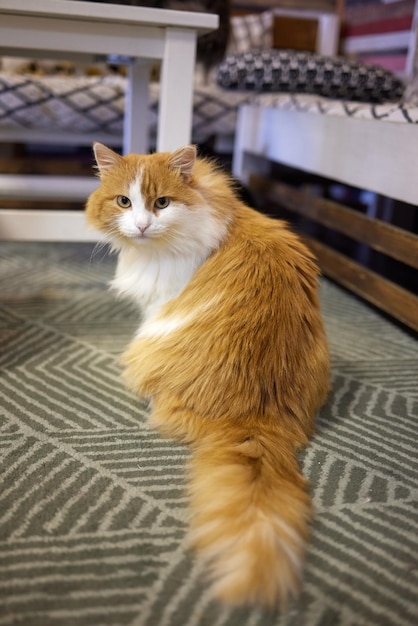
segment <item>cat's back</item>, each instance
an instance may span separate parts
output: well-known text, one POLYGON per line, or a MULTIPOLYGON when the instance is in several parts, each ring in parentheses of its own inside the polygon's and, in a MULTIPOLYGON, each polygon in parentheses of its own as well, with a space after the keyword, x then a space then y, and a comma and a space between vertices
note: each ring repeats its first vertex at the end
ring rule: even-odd
POLYGON ((238 203, 226 237, 220 246, 198 269, 180 294, 164 306, 157 318, 143 328, 136 348, 141 354, 142 367, 147 368, 147 381, 153 366, 152 380, 159 380, 162 370, 170 375, 171 384, 183 392, 188 389, 195 407, 206 397, 202 411, 208 411, 207 399, 214 415, 223 410, 225 396, 237 395, 236 404, 228 412, 241 411, 239 401, 247 386, 255 398, 268 398, 277 403, 277 384, 280 380, 285 389, 291 380, 295 389, 304 389, 306 403, 318 406, 328 384, 328 357, 317 292, 318 282, 318 268, 311 254, 297 236, 281 221, 268 218, 238 203), (320 394, 314 389, 307 390, 307 384, 319 376, 323 382, 320 394))
POLYGON ((281 326, 284 316, 288 317, 288 311, 299 309, 316 316, 319 308, 317 293, 318 281, 318 268, 313 256, 295 233, 290 230, 285 222, 267 217, 237 201, 234 211, 234 217, 229 226, 228 234, 220 246, 197 270, 183 291, 167 305, 166 315, 180 315, 197 329, 208 328, 216 335, 216 328, 221 335, 228 328, 239 334, 245 334, 255 328, 265 327, 275 333, 273 319, 281 326), (244 329, 243 320, 247 323, 244 329))
POLYGON ((318 267, 313 256, 297 234, 293 232, 287 223, 283 220, 271 218, 238 202, 228 236, 221 247, 207 262, 202 273, 206 270, 217 276, 219 281, 225 280, 233 285, 249 288, 253 279, 258 286, 257 292, 264 286, 272 290, 283 289, 284 284, 295 285, 308 282, 314 290, 317 286, 318 267))

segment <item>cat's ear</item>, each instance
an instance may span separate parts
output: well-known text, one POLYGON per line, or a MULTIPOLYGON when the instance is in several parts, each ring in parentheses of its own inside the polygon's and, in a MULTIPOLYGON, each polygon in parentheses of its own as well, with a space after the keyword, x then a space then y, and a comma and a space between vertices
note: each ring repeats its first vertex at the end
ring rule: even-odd
POLYGON ((111 169, 117 165, 122 161, 122 157, 104 145, 96 141, 93 145, 93 149, 98 169, 100 175, 107 171, 111 169))
POLYGON ((196 160, 197 153, 196 150, 196 146, 192 145, 188 145, 177 150, 171 154, 169 160, 170 166, 174 169, 178 169, 181 173, 186 182, 188 182, 191 176, 193 167, 196 160))

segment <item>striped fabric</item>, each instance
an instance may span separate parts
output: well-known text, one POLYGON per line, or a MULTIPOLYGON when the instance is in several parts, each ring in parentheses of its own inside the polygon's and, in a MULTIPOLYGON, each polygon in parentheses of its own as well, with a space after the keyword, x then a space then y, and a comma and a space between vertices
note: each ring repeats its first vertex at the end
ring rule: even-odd
POLYGON ((105 287, 114 270, 114 258, 85 244, 0 244, 0 625, 53 626, 414 626, 418 623, 417 591, 418 587, 417 484, 418 353, 416 340, 361 302, 325 280, 321 287, 321 300, 332 352, 333 390, 319 417, 318 432, 311 446, 301 457, 305 475, 309 478, 316 511, 302 592, 282 616, 255 609, 232 609, 221 607, 209 598, 201 567, 188 553, 184 537, 188 519, 183 475, 188 449, 160 437, 146 427, 147 408, 124 390, 119 379, 118 356, 137 325, 138 313, 130 304, 115 300, 105 287))

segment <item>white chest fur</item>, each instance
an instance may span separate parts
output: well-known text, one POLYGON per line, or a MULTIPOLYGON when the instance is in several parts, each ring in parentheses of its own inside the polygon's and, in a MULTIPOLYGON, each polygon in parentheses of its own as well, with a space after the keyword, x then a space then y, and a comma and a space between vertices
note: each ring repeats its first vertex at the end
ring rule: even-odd
POLYGON ((111 286, 122 295, 128 296, 134 299, 140 307, 145 321, 155 314, 160 306, 178 295, 191 278, 195 271, 204 260, 204 258, 193 256, 180 257, 171 253, 145 249, 145 247, 135 248, 131 247, 120 250, 116 274, 111 286))

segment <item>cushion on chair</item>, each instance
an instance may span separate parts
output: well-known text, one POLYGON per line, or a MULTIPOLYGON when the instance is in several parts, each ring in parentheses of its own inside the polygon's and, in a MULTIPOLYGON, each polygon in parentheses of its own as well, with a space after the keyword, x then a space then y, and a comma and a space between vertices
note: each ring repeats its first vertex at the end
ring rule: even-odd
POLYGON ((328 57, 312 53, 289 50, 271 50, 254 51, 227 56, 218 68, 217 79, 219 85, 225 89, 244 90, 254 90, 258 92, 280 92, 309 93, 339 99, 375 102, 398 99, 402 96, 404 89, 402 81, 392 73, 382 68, 351 61, 338 57, 328 57))
POLYGON ((274 16, 272 11, 265 11, 260 13, 235 16, 230 17, 230 35, 228 49, 228 54, 238 54, 250 51, 256 49, 269 49, 273 47, 273 30, 274 16))

